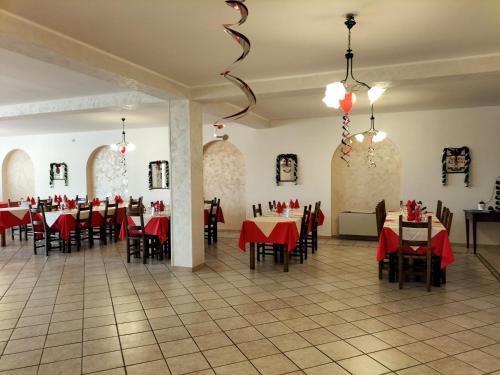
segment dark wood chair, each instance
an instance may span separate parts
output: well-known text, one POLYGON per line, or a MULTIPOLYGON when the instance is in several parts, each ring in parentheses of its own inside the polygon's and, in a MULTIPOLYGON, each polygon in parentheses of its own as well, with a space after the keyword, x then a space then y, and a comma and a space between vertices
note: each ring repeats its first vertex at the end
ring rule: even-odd
POLYGON ((271 211, 277 210, 276 209, 276 202, 274 199, 271 203, 271 201, 268 202, 270 212, 271 211))
MULTIPOLYGON (((313 254, 318 250, 318 224, 321 205, 321 201, 315 202, 314 212, 310 212, 310 220, 312 221, 311 226, 311 233, 307 233, 307 240, 306 253, 305 255, 307 260, 307 248, 310 247, 313 254)), ((309 211, 311 211, 311 206, 309 206, 309 211)))
POLYGON ((47 199, 41 199, 38 195, 37 200, 37 205, 44 204, 44 205, 48 205, 52 206, 52 204, 53 202, 51 197, 50 197, 47 199))
POLYGON ((85 195, 85 197, 79 197, 79 195, 76 195, 75 200, 76 204, 82 204, 80 203, 87 204, 89 203, 88 195, 85 195))
MULTIPOLYGON (((291 254, 290 252, 288 256, 299 256, 301 265, 303 263, 304 257, 307 259, 307 251, 308 237, 309 221, 311 218, 311 206, 305 206, 304 209, 300 228, 299 239, 297 242, 295 250, 291 254)), ((287 256, 285 253, 284 257, 287 256)))
MULTIPOLYGON (((375 212, 376 214, 376 221, 378 238, 380 238, 382 232, 386 217, 385 200, 381 200, 376 206, 375 212)), ((386 255, 386 257, 378 263, 378 271, 379 279, 383 279, 383 271, 386 265, 389 267, 390 255, 386 255)))
POLYGON ((432 217, 429 215, 426 222, 409 222, 403 221, 403 216, 399 215, 399 238, 398 261, 399 285, 399 289, 403 289, 404 280, 408 272, 409 273, 425 275, 426 279, 427 292, 431 290, 431 284, 432 274, 431 270, 432 262, 432 246, 431 242, 432 232, 432 217), (412 228, 427 229, 427 241, 405 240, 404 238, 404 228, 412 228), (425 247, 426 253, 421 255, 416 253, 403 250, 409 246, 425 247), (425 263, 425 271, 418 272, 414 270, 414 261, 416 260, 425 263))
POLYGON ((118 222, 118 216, 119 206, 117 202, 110 203, 108 198, 106 198, 105 205, 105 211, 103 215, 105 228, 105 240, 104 244, 107 244, 107 240, 108 234, 110 241, 118 242, 119 232, 119 228, 120 226, 118 222))
MULTIPOLYGON (((29 229, 27 225, 19 225, 21 226, 12 227, 11 230, 11 239, 14 240, 15 235, 16 231, 19 235, 19 241, 23 241, 23 236, 26 241, 28 238, 28 229, 29 229)), ((8 199, 8 207, 11 208, 20 207, 21 205, 21 201, 11 201, 11 199, 8 199)))
POLYGON ((442 210, 443 202, 440 200, 437 201, 436 213, 436 217, 441 221, 442 219, 442 210))
POLYGON ((70 236, 68 240, 68 252, 71 252, 72 245, 76 245, 77 250, 80 251, 82 242, 87 240, 91 249, 93 246, 92 219, 93 206, 91 205, 82 203, 78 204, 77 215, 75 219, 75 229, 70 232, 70 236))
MULTIPOLYGON (((101 244, 107 245, 107 237, 106 233, 107 229, 107 224, 106 219, 109 206, 109 202, 106 198, 105 202, 105 206, 104 211, 102 217, 103 219, 100 225, 96 227, 95 223, 91 222, 91 231, 92 243, 93 243, 97 240, 101 244)), ((92 203, 89 204, 92 206, 92 203)))
POLYGON ((123 224, 125 231, 126 243, 127 263, 129 263, 132 255, 136 258, 141 258, 141 251, 143 254, 143 263, 147 263, 148 251, 148 240, 145 233, 145 229, 143 211, 141 207, 128 207, 126 213, 123 224), (129 224, 128 217, 135 217, 135 220, 139 220, 139 223, 129 224))
POLYGON ((211 201, 209 210, 208 215, 208 222, 205 224, 204 229, 205 237, 208 241, 209 246, 213 242, 217 242, 217 217, 220 201, 220 199, 215 199, 217 200, 211 201))
POLYGON ((64 250, 64 244, 58 232, 51 231, 47 224, 45 216, 44 204, 36 208, 32 208, 30 204, 29 211, 33 236, 33 246, 34 254, 37 255, 37 249, 41 248, 45 248, 46 256, 48 256, 50 250, 56 248, 60 250, 64 250), (57 242, 57 246, 53 246, 53 242, 57 242))
POLYGON ((128 208, 131 209, 143 209, 143 198, 142 196, 137 199, 135 199, 131 196, 130 196, 128 204, 128 208))
POLYGON ((262 207, 260 203, 257 205, 252 205, 253 212, 253 216, 255 217, 264 215, 263 214, 262 207))

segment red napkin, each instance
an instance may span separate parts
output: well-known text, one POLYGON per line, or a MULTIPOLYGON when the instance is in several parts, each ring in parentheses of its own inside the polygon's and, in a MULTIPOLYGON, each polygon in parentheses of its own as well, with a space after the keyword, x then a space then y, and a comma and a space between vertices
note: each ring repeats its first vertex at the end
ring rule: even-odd
POLYGON ((67 208, 71 210, 72 209, 76 209, 76 204, 75 200, 68 200, 67 203, 67 208))
POLYGON ((32 205, 35 205, 36 203, 36 201, 34 197, 32 197, 30 201, 32 205))
POLYGON ((282 208, 284 209, 288 207, 287 206, 285 200, 282 204, 282 208))
POLYGON ((282 205, 281 202, 279 202, 277 203, 276 212, 278 213, 282 213, 283 211, 282 205))
POLYGON ((294 201, 291 199, 289 202, 289 207, 291 208, 295 208, 294 201))
POLYGON ((301 207, 300 206, 298 199, 296 199, 294 204, 296 209, 301 207))
POLYGON ((121 204, 122 202, 123 204, 123 200, 121 196, 119 195, 115 195, 115 199, 114 197, 115 203, 121 204))
POLYGON ((160 212, 163 212, 165 208, 164 202, 161 200, 159 204, 159 208, 160 212))
POLYGON ((417 222, 421 222, 421 214, 420 207, 417 207, 415 211, 415 221, 417 222))
POLYGON ((415 219, 415 212, 411 205, 408 208, 407 214, 408 218, 407 216, 408 221, 414 221, 415 219))
POLYGON ((64 195, 63 200, 66 202, 68 199, 66 195, 64 195))
POLYGON ((31 200, 32 199, 28 196, 27 195, 26 201, 30 202, 31 200))
POLYGON ((94 198, 93 202, 92 200, 92 205, 95 207, 100 206, 101 202, 100 202, 99 198, 94 198))

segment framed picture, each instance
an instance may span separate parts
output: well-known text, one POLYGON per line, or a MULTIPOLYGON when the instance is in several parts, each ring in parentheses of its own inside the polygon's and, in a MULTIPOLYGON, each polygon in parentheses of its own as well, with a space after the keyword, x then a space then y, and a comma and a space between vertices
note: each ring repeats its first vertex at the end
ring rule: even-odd
POLYGON ((278 186, 282 182, 292 182, 296 184, 298 183, 298 178, 297 174, 298 166, 298 159, 296 154, 281 154, 277 156, 276 163, 276 182, 278 186))
POLYGON ((54 187, 54 181, 59 180, 64 180, 65 184, 65 186, 68 186, 68 168, 66 163, 62 162, 58 163, 51 163, 50 166, 50 187, 54 187))
POLYGON ((157 161, 153 161, 149 163, 149 190, 156 189, 169 189, 169 165, 168 161, 164 160, 159 160, 157 161))
POLYGON ((465 175, 464 181, 466 186, 469 187, 470 185, 470 165, 471 161, 470 152, 469 148, 465 146, 458 148, 452 148, 448 147, 443 149, 442 164, 442 184, 445 185, 447 184, 447 174, 452 173, 464 173, 465 175))

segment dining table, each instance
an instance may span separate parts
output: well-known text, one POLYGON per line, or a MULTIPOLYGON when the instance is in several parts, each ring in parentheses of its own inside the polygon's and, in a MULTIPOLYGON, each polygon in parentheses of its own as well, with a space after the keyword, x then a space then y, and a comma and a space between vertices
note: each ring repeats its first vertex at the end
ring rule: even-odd
MULTIPOLYGON (((407 217, 405 213, 400 211, 388 211, 386 217, 379 239, 377 250, 376 260, 380 261, 384 260, 387 254, 394 254, 398 253, 399 247, 399 216, 407 217)), ((435 215, 434 213, 430 212, 425 216, 431 216, 432 220, 432 231, 431 235, 432 255, 436 256, 441 258, 440 268, 443 270, 454 262, 454 257, 452 247, 450 243, 447 229, 435 215)), ((417 241, 427 241, 427 228, 404 228, 403 235, 405 239, 417 241)), ((406 247, 404 251, 410 253, 415 253, 421 255, 426 253, 425 247, 406 247)), ((390 277, 392 280, 394 277, 390 277)))
MULTIPOLYGON (((170 229, 170 211, 164 211, 162 212, 158 212, 154 214, 149 213, 143 214, 144 226, 144 230, 146 235, 153 236, 157 236, 161 245, 167 241, 170 229)), ((133 216, 127 215, 127 221, 128 225, 133 226, 140 226, 140 216, 133 216)), ((125 226, 123 224, 120 230, 120 239, 124 240, 126 236, 125 226)))
POLYGON ((5 233, 6 229, 22 225, 26 225, 30 223, 29 207, 5 207, 0 209, 0 245, 5 248, 6 244, 6 238, 5 233))

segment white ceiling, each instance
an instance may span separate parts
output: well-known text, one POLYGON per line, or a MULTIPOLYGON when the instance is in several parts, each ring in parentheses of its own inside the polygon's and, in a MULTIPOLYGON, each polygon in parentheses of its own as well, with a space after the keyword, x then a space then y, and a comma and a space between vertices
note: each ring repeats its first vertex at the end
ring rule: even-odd
MULTIPOLYGON (((250 13, 247 23, 238 29, 249 37, 252 43, 252 52, 234 71, 256 88, 257 106, 253 111, 267 121, 337 115, 337 111, 325 107, 321 101, 324 85, 345 69, 346 28, 343 23, 345 13, 356 11, 358 24, 353 30, 352 40, 358 77, 389 81, 391 85, 385 95, 377 102, 376 111, 383 112, 500 105, 500 63, 494 67, 484 59, 484 55, 500 56, 500 1, 496 0, 310 0, 246 0, 250 13), (440 73, 431 78, 435 66, 425 64, 453 58, 457 74, 440 73), (400 67, 399 79, 391 79, 392 67, 400 67)), ((222 31, 221 24, 237 20, 237 13, 225 5, 223 0, 116 0, 96 1, 43 0, 43 8, 38 0, 0 0, 0 8, 151 70, 189 87, 195 99, 205 103, 226 103, 244 105, 238 89, 225 94, 226 82, 217 74, 241 52, 238 45, 222 31)), ((124 90, 116 85, 30 58, 0 50, 0 105, 119 92, 124 90)), ((42 120, 56 115, 44 115, 39 123, 43 130, 36 130, 37 117, 15 120, 0 120, 0 134, 18 131, 27 132, 63 129, 62 123, 42 120)), ((85 113, 81 121, 73 119, 72 128, 96 129, 114 126, 114 117, 108 125, 85 113), (86 120, 96 122, 87 127, 86 120)), ((361 94, 356 108, 364 113, 369 107, 361 94)), ((156 106, 140 106, 145 111, 156 106)))

